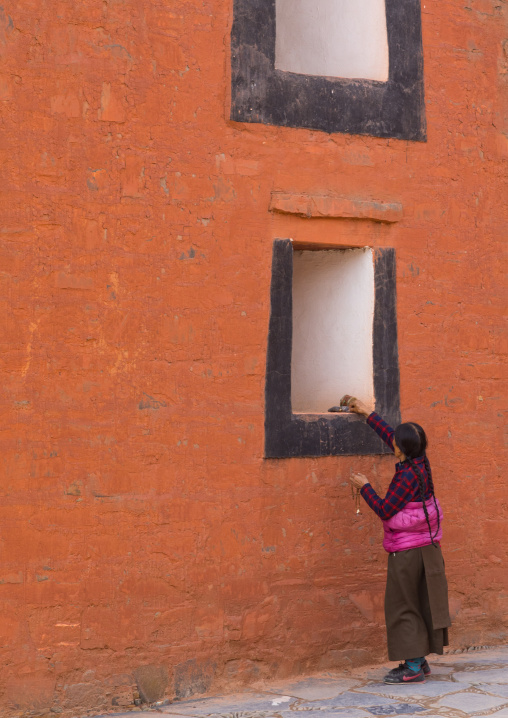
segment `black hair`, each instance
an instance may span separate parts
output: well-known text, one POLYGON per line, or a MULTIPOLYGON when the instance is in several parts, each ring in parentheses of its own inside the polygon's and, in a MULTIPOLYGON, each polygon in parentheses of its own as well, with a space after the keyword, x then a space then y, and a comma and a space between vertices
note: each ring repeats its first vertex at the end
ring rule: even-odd
POLYGON ((428 445, 426 434, 422 427, 418 424, 413 422, 400 424, 395 430, 394 439, 399 448, 405 456, 417 477, 422 504, 429 530, 432 545, 435 546, 434 540, 439 533, 440 525, 439 511, 436 500, 430 464, 426 455, 427 443, 428 445), (437 516, 437 530, 433 536, 425 499, 425 484, 423 475, 414 460, 419 457, 423 457, 428 479, 428 485, 435 504, 437 516))

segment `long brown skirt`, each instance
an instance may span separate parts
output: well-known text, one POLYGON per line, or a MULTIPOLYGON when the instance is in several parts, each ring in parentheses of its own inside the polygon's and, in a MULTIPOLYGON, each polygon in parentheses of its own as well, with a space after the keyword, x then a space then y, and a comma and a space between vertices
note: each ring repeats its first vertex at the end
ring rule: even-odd
POLYGON ((440 546, 428 546, 389 554, 385 600, 385 614, 389 660, 399 661, 428 655, 430 653, 443 654, 443 646, 448 646, 448 628, 451 624, 448 606, 448 592, 443 559, 440 546))

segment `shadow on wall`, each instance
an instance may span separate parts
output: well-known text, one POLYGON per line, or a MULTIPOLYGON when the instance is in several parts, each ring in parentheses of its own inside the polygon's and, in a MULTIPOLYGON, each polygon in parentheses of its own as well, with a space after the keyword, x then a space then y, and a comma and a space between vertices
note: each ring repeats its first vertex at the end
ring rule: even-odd
MULTIPOLYGON (((211 662, 198 663, 196 659, 192 659, 176 666, 174 672, 174 696, 176 700, 182 700, 198 694, 205 694, 211 687, 217 667, 215 663, 211 662)), ((141 702, 148 703, 159 701, 167 697, 167 691, 169 684, 169 676, 166 666, 154 665, 145 665, 136 669, 133 674, 135 679, 141 702)))

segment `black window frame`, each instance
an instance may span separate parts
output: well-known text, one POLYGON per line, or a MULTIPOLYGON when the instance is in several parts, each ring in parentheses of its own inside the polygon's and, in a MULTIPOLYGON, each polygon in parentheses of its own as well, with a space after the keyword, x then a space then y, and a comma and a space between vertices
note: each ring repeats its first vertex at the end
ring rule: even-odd
POLYGON ((389 54, 389 77, 387 82, 302 75, 275 69, 275 50, 276 28, 275 0, 233 0, 234 16, 231 37, 232 98, 230 118, 235 121, 320 130, 330 133, 344 133, 359 134, 426 142, 426 127, 424 97, 422 33, 420 0, 386 0, 386 12, 389 54))
MULTIPOLYGON (((276 239, 273 244, 270 317, 269 322, 265 392, 265 458, 284 458, 308 456, 364 455, 389 453, 389 449, 365 423, 364 419, 355 414, 313 414, 293 413, 291 405, 291 367, 293 326, 292 307, 293 275, 293 242, 289 239, 276 239)), ((400 383, 397 336, 396 291, 396 256, 394 248, 379 248, 374 251, 375 302, 373 324, 373 362, 375 409, 393 426, 400 424, 400 383)), ((337 403, 340 397, 330 397, 330 404, 337 403)))

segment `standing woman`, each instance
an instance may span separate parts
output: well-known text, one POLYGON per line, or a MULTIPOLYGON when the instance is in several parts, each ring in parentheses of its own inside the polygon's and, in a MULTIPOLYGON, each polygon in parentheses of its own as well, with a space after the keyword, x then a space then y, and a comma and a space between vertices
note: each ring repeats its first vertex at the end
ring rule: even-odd
POLYGON ((389 552, 385 601, 385 613, 389 659, 401 661, 400 665, 385 676, 384 683, 396 684, 423 682, 431 670, 425 657, 430 653, 443 654, 443 647, 448 645, 448 628, 451 624, 448 606, 448 590, 440 544, 442 533, 442 510, 435 496, 430 465, 426 455, 427 439, 422 427, 414 423, 402 423, 394 430, 378 415, 357 399, 348 397, 350 410, 365 417, 368 424, 393 451, 398 461, 394 475, 384 499, 379 496, 363 474, 354 474, 350 480, 353 486, 360 490, 362 497, 383 522, 384 534, 383 547, 389 552))

